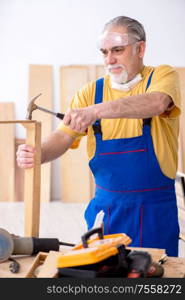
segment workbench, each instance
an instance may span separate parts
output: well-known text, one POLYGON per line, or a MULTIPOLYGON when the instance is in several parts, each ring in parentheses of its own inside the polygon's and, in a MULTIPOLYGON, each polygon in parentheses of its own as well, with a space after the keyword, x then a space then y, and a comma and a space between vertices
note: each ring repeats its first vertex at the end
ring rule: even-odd
MULTIPOLYGON (((38 266, 38 259, 39 255, 43 260, 43 257, 48 259, 48 263, 45 267, 44 273, 42 271, 43 276, 40 274, 39 278, 46 277, 55 277, 54 274, 56 270, 53 266, 55 265, 54 261, 58 255, 60 255, 69 251, 64 247, 60 252, 50 251, 48 255, 48 253, 40 253, 35 256, 14 256, 20 264, 20 271, 17 273, 11 273, 9 269, 10 261, 7 261, 0 264, 0 278, 27 278, 29 277, 33 278, 34 266, 38 266)), ((163 278, 185 278, 185 258, 177 257, 167 257, 166 261, 163 265, 164 269, 164 273, 163 278)), ((136 250, 141 250, 149 252, 151 254, 153 261, 158 261, 161 256, 161 249, 145 248, 130 248, 136 250)))

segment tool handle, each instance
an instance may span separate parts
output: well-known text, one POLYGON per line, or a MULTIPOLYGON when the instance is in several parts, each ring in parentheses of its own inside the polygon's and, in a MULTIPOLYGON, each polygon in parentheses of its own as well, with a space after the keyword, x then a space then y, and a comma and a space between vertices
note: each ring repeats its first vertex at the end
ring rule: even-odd
POLYGON ((60 113, 56 113, 56 117, 62 120, 63 120, 64 116, 64 114, 60 113))
POLYGON ((39 252, 48 252, 52 250, 55 251, 59 251, 59 245, 60 247, 59 240, 55 238, 32 238, 33 240, 33 254, 35 254, 39 252))
POLYGON ((24 237, 22 238, 13 238, 14 247, 13 254, 16 255, 29 255, 36 254, 39 252, 48 252, 52 250, 55 251, 59 251, 60 243, 59 245, 59 240, 55 238, 46 238, 24 237))
POLYGON ((103 233, 103 228, 101 227, 96 228, 92 229, 87 232, 81 237, 82 239, 83 246, 84 248, 88 248, 88 244, 87 241, 93 234, 97 233, 99 237, 99 239, 103 239, 104 238, 103 233))
MULTIPOLYGON (((63 120, 64 117, 66 115, 61 113, 56 113, 56 117, 62 120, 63 120)), ((86 129, 85 131, 87 134, 88 129, 86 129)))

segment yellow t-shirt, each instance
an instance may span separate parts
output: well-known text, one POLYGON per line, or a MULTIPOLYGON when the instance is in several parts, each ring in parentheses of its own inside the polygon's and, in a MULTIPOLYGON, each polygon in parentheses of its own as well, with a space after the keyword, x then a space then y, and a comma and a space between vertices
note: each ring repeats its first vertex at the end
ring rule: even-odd
MULTIPOLYGON (((174 105, 171 110, 159 116, 152 117, 151 130, 155 153, 162 171, 165 175, 171 178, 175 178, 176 174, 177 166, 178 139, 179 127, 180 103, 180 91, 178 75, 176 71, 169 65, 162 65, 155 67, 145 66, 141 72, 142 80, 135 85, 130 91, 122 91, 111 88, 109 76, 105 76, 104 85, 103 102, 114 101, 117 99, 145 93, 147 83, 150 73, 154 70, 150 86, 146 92, 146 93, 157 92, 162 92, 168 95, 172 98, 174 105)), ((142 135, 142 119, 129 119, 124 118, 120 119, 102 119, 101 123, 103 135, 103 140, 126 138, 134 137, 142 135)), ((80 108, 95 104, 94 103, 95 89, 95 81, 94 81, 87 84, 75 94, 71 102, 70 108, 80 108)), ((88 132, 87 149, 89 160, 94 156, 96 144, 92 127, 90 125, 88 132)), ((71 148, 77 148, 81 138, 84 134, 80 134, 72 130, 61 122, 57 128, 62 130, 71 136, 76 138, 71 148)))

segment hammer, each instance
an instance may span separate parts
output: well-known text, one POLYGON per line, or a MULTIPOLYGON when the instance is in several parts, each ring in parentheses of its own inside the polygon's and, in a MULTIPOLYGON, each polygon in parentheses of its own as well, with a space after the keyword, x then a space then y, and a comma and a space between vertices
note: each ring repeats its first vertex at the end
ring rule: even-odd
POLYGON ((58 113, 56 113, 45 108, 39 106, 34 103, 36 99, 42 95, 41 93, 39 94, 33 98, 31 100, 28 106, 27 111, 26 119, 31 120, 32 120, 32 112, 37 109, 51 114, 54 115, 60 119, 63 119, 64 118, 64 114, 58 113))

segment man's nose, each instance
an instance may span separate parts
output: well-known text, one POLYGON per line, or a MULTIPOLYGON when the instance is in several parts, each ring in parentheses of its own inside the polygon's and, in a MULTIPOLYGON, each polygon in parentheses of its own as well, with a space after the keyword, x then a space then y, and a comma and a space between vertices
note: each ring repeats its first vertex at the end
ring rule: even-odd
POLYGON ((113 55, 111 51, 110 50, 107 54, 106 58, 105 59, 106 64, 115 64, 116 63, 116 59, 114 55, 113 55))

